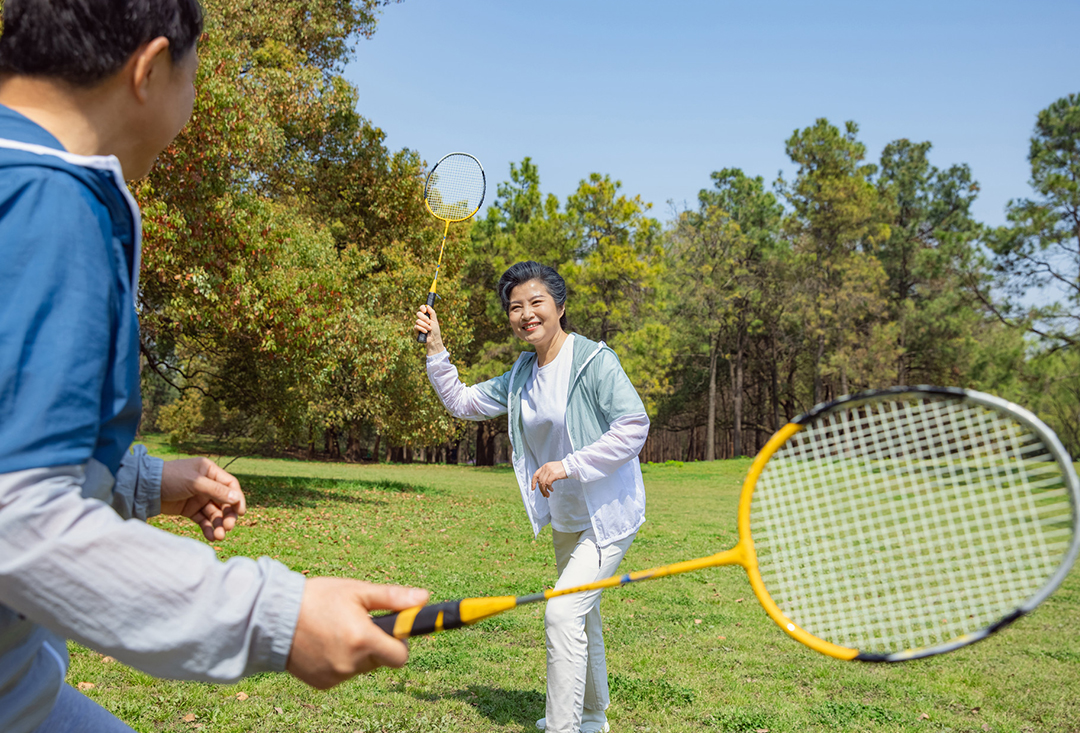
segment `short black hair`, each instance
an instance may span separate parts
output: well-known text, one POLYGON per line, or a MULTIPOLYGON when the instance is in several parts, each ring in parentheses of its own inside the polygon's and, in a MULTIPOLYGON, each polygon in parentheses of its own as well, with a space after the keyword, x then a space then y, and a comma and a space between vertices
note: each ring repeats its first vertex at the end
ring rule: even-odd
POLYGON ((203 12, 198 0, 3 0, 2 12, 3 30, 0 36, 0 74, 12 74, 60 79, 78 87, 91 87, 119 71, 138 47, 162 35, 169 40, 171 57, 176 63, 194 47, 203 30, 203 12))
MULTIPOLYGON (((534 261, 526 261, 516 263, 506 270, 499 280, 496 288, 504 310, 508 314, 510 303, 510 296, 514 288, 521 284, 535 279, 542 283, 552 297, 557 307, 564 307, 567 299, 567 287, 565 281, 554 268, 534 261)), ((560 319, 560 326, 565 332, 569 329, 565 309, 560 319)))

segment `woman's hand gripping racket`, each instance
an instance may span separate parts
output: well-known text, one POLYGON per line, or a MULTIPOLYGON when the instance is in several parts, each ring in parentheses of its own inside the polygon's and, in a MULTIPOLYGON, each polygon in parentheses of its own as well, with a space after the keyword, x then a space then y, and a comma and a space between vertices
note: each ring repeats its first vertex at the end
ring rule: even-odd
POLYGON ((765 612, 791 636, 815 650, 840 659, 892 662, 944 653, 978 641, 1034 609, 1062 582, 1080 551, 1078 528, 1079 483, 1070 459, 1053 432, 1027 410, 987 394, 951 388, 905 387, 862 393, 819 406, 777 431, 754 461, 743 486, 738 509, 739 541, 735 548, 712 556, 610 578, 578 587, 523 596, 472 598, 416 608, 373 619, 381 628, 399 638, 460 627, 526 603, 721 565, 742 565, 765 612))
MULTIPOLYGON (((466 153, 451 153, 441 158, 428 175, 425 183, 424 194, 425 203, 431 214, 445 223, 436 269, 426 302, 428 308, 433 307, 436 294, 437 280, 450 223, 464 221, 472 217, 482 205, 486 191, 486 179, 482 166, 476 158, 466 153)), ((426 342, 428 334, 422 332, 417 335, 418 342, 426 342)))

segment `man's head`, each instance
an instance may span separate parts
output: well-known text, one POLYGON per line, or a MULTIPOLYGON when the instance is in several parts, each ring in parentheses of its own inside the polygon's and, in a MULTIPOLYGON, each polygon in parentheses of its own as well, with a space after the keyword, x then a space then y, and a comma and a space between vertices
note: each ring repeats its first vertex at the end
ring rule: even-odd
POLYGON ((203 15, 198 0, 3 0, 3 32, 0 36, 0 73, 62 80, 76 87, 92 87, 117 73, 140 47, 158 37, 167 38, 172 62, 177 63, 193 49, 202 31, 203 15))
POLYGON ((202 30, 203 16, 198 0, 3 0, 3 31, 0 37, 0 102, 12 107, 52 132, 70 152, 114 155, 119 158, 127 179, 146 176, 158 154, 170 143, 189 118, 193 108, 195 75, 198 64, 196 44, 202 30))

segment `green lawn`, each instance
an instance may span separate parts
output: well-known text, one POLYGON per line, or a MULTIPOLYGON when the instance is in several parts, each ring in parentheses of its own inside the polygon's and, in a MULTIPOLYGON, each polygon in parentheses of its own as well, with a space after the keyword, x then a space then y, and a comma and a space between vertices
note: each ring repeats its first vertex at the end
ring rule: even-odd
MULTIPOLYGON (((1080 573, 1074 571, 1060 590, 1036 612, 988 640, 949 655, 899 665, 873 666, 830 659, 804 648, 778 629, 759 607, 741 568, 719 568, 606 591, 602 602, 612 694, 609 716, 614 733, 629 731, 973 731, 1020 732, 1080 731, 1080 573)), ((215 545, 221 557, 270 555, 299 571, 419 585, 430 589, 434 599, 530 593, 550 586, 555 580, 549 530, 533 540, 510 469, 415 465, 356 465, 242 458, 231 466, 249 495, 249 513, 229 539, 215 545)), ((156 680, 73 644, 69 683, 93 683, 86 693, 140 731, 266 732, 270 731, 411 732, 534 731, 533 721, 544 714, 544 657, 542 607, 534 604, 463 630, 412 640, 410 663, 402 670, 380 670, 323 693, 310 690, 287 675, 260 675, 229 687, 156 680)), ((736 542, 735 507, 748 460, 645 467, 649 516, 621 569, 641 569, 729 549, 736 542)), ((168 517, 154 522, 166 530, 195 537, 194 525, 168 517)), ((151 439, 152 452, 168 458, 168 447, 151 439)))

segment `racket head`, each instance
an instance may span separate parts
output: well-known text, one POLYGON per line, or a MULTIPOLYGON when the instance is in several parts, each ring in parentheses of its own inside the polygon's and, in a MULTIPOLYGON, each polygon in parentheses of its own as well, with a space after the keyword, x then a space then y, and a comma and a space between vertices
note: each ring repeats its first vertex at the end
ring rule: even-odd
POLYGON ((1054 433, 1029 411, 999 398, 968 390, 931 387, 903 387, 861 393, 816 407, 776 433, 752 464, 739 502, 740 542, 753 589, 772 619, 798 641, 835 658, 885 662, 901 661, 948 652, 984 638, 1034 609, 1062 583, 1080 551, 1080 481, 1067 453, 1054 433))
POLYGON ((430 213, 438 219, 449 222, 459 222, 469 219, 478 211, 484 200, 486 192, 486 176, 480 162, 473 156, 467 153, 455 152, 442 157, 432 169, 426 178, 424 190, 424 201, 430 213))

